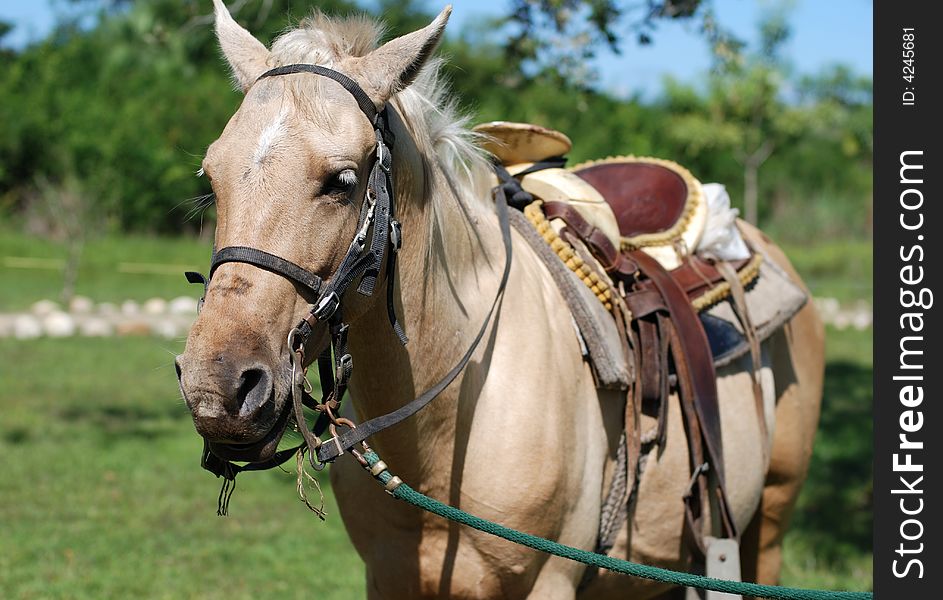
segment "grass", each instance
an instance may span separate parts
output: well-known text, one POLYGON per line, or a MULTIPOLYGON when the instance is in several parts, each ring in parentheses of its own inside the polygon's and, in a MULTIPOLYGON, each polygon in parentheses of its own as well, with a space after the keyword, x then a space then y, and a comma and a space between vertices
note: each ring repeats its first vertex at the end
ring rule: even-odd
MULTIPOLYGON (((98 301, 120 302, 126 299, 141 301, 151 297, 171 298, 182 295, 196 295, 197 289, 186 282, 182 274, 184 270, 206 271, 212 243, 192 238, 161 238, 138 235, 127 236, 99 238, 88 243, 82 255, 76 292, 98 301), (127 262, 142 265, 161 265, 166 269, 159 272, 129 273, 127 262)), ((871 300, 872 295, 872 246, 868 240, 830 240, 811 245, 784 244, 784 249, 815 295, 833 297, 847 304, 859 299, 871 300)), ((62 245, 0 227, 0 282, 14 282, 0 287, 0 311, 20 310, 41 298, 57 299, 61 291, 62 281, 61 268, 20 268, 9 266, 7 257, 62 260, 67 255, 62 245)))
POLYGON ((873 468, 872 425, 873 373, 871 332, 828 329, 826 374, 821 417, 809 474, 785 541, 783 579, 784 584, 836 589, 871 589, 873 576, 872 553, 872 500, 873 468))
MULTIPOLYGON (((139 235, 93 239, 87 243, 82 253, 75 293, 100 301, 120 302, 127 299, 142 301, 152 297, 171 298, 183 295, 197 296, 199 291, 182 277, 185 270, 207 271, 213 242, 189 238, 163 238, 139 235)), ((0 307, 0 311, 20 310, 40 299, 58 299, 62 289, 62 261, 67 254, 64 245, 0 227, 0 307), (30 268, 17 267, 20 258, 37 259, 30 268)))
POLYGON ((261 597, 346 599, 364 596, 362 565, 349 542, 329 492, 327 522, 320 522, 297 501, 294 475, 276 470, 242 477, 232 500, 230 518, 215 516, 219 480, 199 468, 201 446, 175 385, 171 354, 180 347, 150 339, 117 338, 16 341, 0 340, 0 407, 0 452, 4 457, 4 473, 0 483, 0 596, 7 598, 248 598, 261 597))
MULTIPOLYGON (((137 338, 0 341, 0 407, 0 450, 5 460, 4 476, 0 480, 0 588, 5 598, 220 598, 283 597, 353 598, 364 596, 362 565, 348 541, 327 485, 328 521, 322 524, 297 501, 293 476, 277 470, 241 476, 227 519, 214 516, 219 481, 198 467, 201 446, 175 385, 170 355, 180 350, 180 343, 137 338)), ((870 338, 867 333, 830 331, 826 400, 810 476, 785 544, 784 584, 828 588, 869 589, 871 580, 870 527, 871 519, 870 338)))
POLYGON ((836 298, 845 305, 858 300, 872 301, 873 293, 873 244, 867 240, 859 240, 837 239, 838 240, 824 240, 812 245, 783 244, 783 249, 812 292, 814 296, 836 298))
MULTIPOLYGON (((0 485, 0 593, 3 598, 194 598, 309 597, 346 599, 364 596, 363 568, 346 535, 324 476, 329 520, 322 524, 297 501, 294 476, 277 470, 241 476, 231 507, 232 518, 215 517, 219 481, 198 467, 201 445, 176 387, 171 358, 183 344, 143 338, 0 341, 0 452, 5 460, 0 485)), ((861 589, 871 588, 871 416, 872 394, 871 332, 830 330, 825 395, 821 424, 809 477, 785 543, 783 584, 807 587, 861 589)), ((174 267, 170 275, 120 272, 122 262, 148 263, 205 269, 211 244, 196 240, 130 236, 92 241, 83 254, 77 292, 102 302, 196 294, 174 267)), ((872 295, 870 244, 834 242, 785 248, 816 295, 833 296, 845 302, 872 295)), ((39 299, 58 296, 61 274, 55 270, 9 268, 3 257, 63 258, 62 247, 0 227, 0 312, 24 308, 39 299)))

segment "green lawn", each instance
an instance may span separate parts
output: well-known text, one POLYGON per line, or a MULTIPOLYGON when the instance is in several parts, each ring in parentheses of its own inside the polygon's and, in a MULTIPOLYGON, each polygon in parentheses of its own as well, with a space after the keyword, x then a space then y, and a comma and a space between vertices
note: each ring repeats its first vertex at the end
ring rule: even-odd
POLYGON ((845 305, 860 300, 871 302, 873 295, 873 244, 867 240, 839 240, 823 240, 813 245, 783 244, 783 249, 812 292, 814 296, 836 298, 845 305))
MULTIPOLYGON (((199 468, 201 446, 176 386, 171 359, 183 344, 147 338, 0 341, 0 451, 5 461, 0 483, 0 598, 218 598, 287 597, 348 598, 363 597, 362 565, 348 542, 324 476, 329 516, 324 524, 297 500, 294 475, 276 471, 243 475, 232 500, 230 518, 215 517, 219 480, 199 468)), ((783 584, 829 588, 871 588, 871 332, 829 331, 826 389, 821 426, 809 478, 786 543, 783 584)), ((211 243, 190 239, 162 239, 141 236, 99 239, 86 246, 76 292, 102 302, 198 294, 177 271, 206 268, 211 243), (126 272, 121 263, 175 265, 167 274, 126 272)), ((809 247, 788 247, 788 252, 817 295, 830 295, 845 301, 871 297, 870 245, 833 242, 809 247)), ((24 308, 39 299, 57 297, 62 275, 55 269, 21 269, 3 262, 5 257, 62 259, 63 248, 0 227, 0 312, 24 308)))
MULTIPOLYGON (((184 281, 182 273, 186 269, 204 271, 208 268, 212 242, 188 238, 160 238, 138 235, 95 239, 88 243, 82 255, 76 292, 99 301, 119 302, 126 299, 142 301, 154 296, 168 298, 183 295, 196 295, 198 290, 184 281), (156 273, 150 265, 159 265, 156 273), (148 269, 152 272, 129 272, 148 269)), ((22 309, 41 298, 58 299, 62 285, 61 270, 54 261, 60 261, 67 255, 62 245, 0 227, 0 282, 13 284, 0 286, 0 311, 22 309), (42 259, 28 269, 12 265, 21 264, 20 258, 42 259)), ((872 247, 869 241, 831 240, 811 245, 785 244, 784 249, 816 296, 836 297, 845 304, 860 299, 870 300, 872 296, 872 247)))
MULTIPOLYGON (((207 271, 213 242, 189 238, 164 238, 136 235, 93 239, 83 249, 75 293, 100 301, 120 302, 127 299, 142 301, 152 297, 171 298, 183 295, 197 296, 200 289, 187 283, 183 275, 184 270, 207 271)), ((62 262, 66 255, 65 246, 0 227, 0 312, 22 309, 40 299, 58 299, 62 289, 62 262)))
POLYGON ((227 519, 215 516, 219 480, 199 468, 201 445, 177 389, 171 360, 180 345, 149 339, 118 338, 17 341, 0 340, 0 453, 5 459, 0 485, 0 598, 332 598, 340 600, 364 596, 362 566, 351 546, 329 493, 327 522, 321 522, 300 503, 295 491, 295 476, 278 470, 240 476, 227 519))
POLYGON ((872 418, 872 332, 828 329, 827 364, 821 416, 810 472, 786 539, 783 580, 787 584, 833 589, 872 589, 872 489, 873 475, 872 418))
MULTIPOLYGON (((20 341, 0 340, 0 407, 0 449, 5 463, 0 485, 0 589, 4 598, 215 598, 288 597, 351 598, 363 596, 362 567, 347 539, 328 488, 328 522, 319 522, 296 498, 293 475, 275 471, 242 475, 227 519, 214 515, 219 481, 198 467, 201 445, 177 390, 171 361, 181 344, 146 338, 82 339, 20 341)), ((870 589, 871 373, 869 334, 830 331, 830 358, 822 423, 811 474, 786 543, 785 585, 870 589)))

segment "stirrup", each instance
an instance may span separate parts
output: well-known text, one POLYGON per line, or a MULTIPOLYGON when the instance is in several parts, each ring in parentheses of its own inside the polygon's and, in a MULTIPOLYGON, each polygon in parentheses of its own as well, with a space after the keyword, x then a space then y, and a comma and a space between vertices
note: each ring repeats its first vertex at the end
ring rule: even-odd
MULTIPOLYGON (((739 544, 737 540, 732 538, 717 538, 705 535, 704 540, 706 548, 706 576, 731 581, 742 581, 741 576, 739 549, 739 544)), ((738 595, 711 591, 703 591, 692 588, 686 588, 686 600, 742 600, 742 596, 738 595)))

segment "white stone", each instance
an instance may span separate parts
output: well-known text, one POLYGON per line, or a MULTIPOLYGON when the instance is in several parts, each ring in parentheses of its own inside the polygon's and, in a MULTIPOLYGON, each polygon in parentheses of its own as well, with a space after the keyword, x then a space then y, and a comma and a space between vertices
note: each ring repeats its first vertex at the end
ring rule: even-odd
POLYGON ((43 320, 43 327, 47 335, 51 337, 68 337, 74 335, 76 330, 76 324, 74 318, 70 315, 62 311, 55 311, 46 316, 43 320))
POLYGON ((823 319, 827 321, 831 320, 839 313, 841 309, 839 301, 834 298, 821 297, 819 298, 815 298, 815 303, 823 319))
POLYGON ((116 333, 120 336, 146 336, 151 334, 151 324, 144 320, 139 319, 135 320, 122 321, 116 324, 116 333))
POLYGON ((198 301, 194 298, 185 296, 181 296, 170 301, 169 306, 169 313, 175 315, 187 315, 185 314, 196 315, 198 301))
POLYGON ((114 315, 118 313, 118 307, 114 303, 108 302, 103 302, 98 305, 98 313, 102 315, 114 315))
POLYGON ((125 300, 121 305, 121 313, 125 315, 136 315, 140 313, 140 305, 136 302, 132 300, 125 300))
POLYGON ((852 319, 847 312, 840 312, 833 317, 830 322, 833 326, 840 330, 843 330, 849 327, 852 323, 852 319))
POLYGON ((59 305, 55 302, 50 300, 41 300, 31 305, 31 312, 38 317, 44 317, 60 309, 59 305))
POLYGON ((108 337, 114 334, 114 329, 111 323, 106 319, 98 317, 90 317, 79 322, 79 330, 81 335, 89 337, 108 337))
POLYGON ((167 301, 161 298, 154 297, 147 300, 143 305, 143 312, 147 315, 161 315, 166 312, 168 305, 167 301))
POLYGON ((13 326, 13 337, 17 339, 31 339, 40 337, 43 331, 40 321, 32 315, 19 315, 14 319, 13 326))
POLYGON ((74 296, 69 303, 69 312, 76 314, 88 314, 92 312, 94 308, 94 304, 92 300, 83 296, 74 296))
POLYGON ((873 322, 873 317, 869 308, 862 310, 856 310, 852 319, 852 326, 857 330, 862 331, 871 327, 873 322))
POLYGON ((175 325, 181 336, 186 336, 191 328, 195 320, 195 315, 177 315, 172 317, 175 325))
POLYGON ((176 324, 171 320, 167 319, 163 319, 153 323, 151 330, 153 334, 168 339, 173 339, 179 336, 180 332, 176 324))

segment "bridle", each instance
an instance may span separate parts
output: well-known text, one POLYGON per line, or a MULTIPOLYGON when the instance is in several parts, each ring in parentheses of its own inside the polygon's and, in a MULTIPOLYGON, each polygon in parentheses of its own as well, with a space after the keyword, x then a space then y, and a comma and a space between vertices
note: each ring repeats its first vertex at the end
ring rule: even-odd
MULTIPOLYGON (((342 73, 319 65, 293 64, 270 69, 257 79, 300 73, 309 73, 329 78, 343 86, 354 98, 375 131, 376 150, 361 208, 356 234, 336 271, 326 279, 288 260, 252 247, 230 246, 214 251, 208 277, 194 271, 185 273, 189 282, 203 284, 205 297, 211 279, 219 265, 231 262, 246 263, 279 275, 291 281, 314 299, 307 315, 288 333, 287 344, 291 357, 291 390, 294 420, 305 441, 297 446, 279 451, 265 461, 238 465, 214 454, 205 439, 201 467, 224 479, 217 513, 225 515, 236 475, 241 472, 263 470, 282 465, 299 452, 307 452, 311 466, 318 471, 345 452, 349 452, 365 465, 362 454, 353 448, 359 444, 367 451, 366 438, 411 417, 442 392, 466 366, 482 338, 503 296, 510 270, 512 254, 506 195, 507 181, 493 190, 505 251, 505 267, 491 306, 477 335, 459 362, 434 385, 414 400, 394 411, 357 425, 338 415, 340 404, 347 389, 353 369, 353 359, 348 350, 348 324, 343 320, 342 298, 359 277, 358 293, 368 297, 372 295, 386 258, 387 309, 390 325, 404 346, 408 339, 396 315, 393 296, 397 254, 402 244, 402 227, 395 217, 391 150, 394 140, 389 123, 390 106, 379 111, 358 84, 342 73), (305 356, 306 344, 318 323, 326 323, 331 342, 317 358, 322 394, 321 401, 313 399, 306 379, 305 356), (309 430, 302 406, 315 410, 319 415, 309 430), (327 428, 332 437, 324 442, 319 438, 327 428)), ((508 191, 520 193, 520 188, 512 184, 508 191)))

